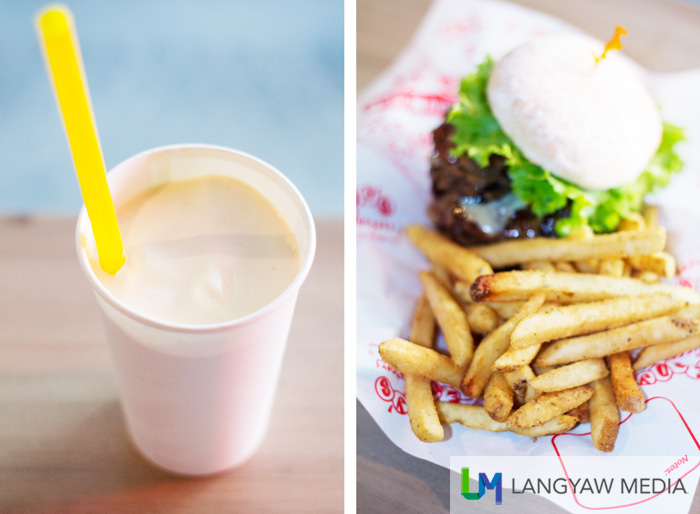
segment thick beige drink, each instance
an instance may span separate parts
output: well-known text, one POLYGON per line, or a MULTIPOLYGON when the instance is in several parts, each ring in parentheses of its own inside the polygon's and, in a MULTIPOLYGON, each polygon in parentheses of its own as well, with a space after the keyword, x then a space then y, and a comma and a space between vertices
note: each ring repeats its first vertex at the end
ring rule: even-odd
POLYGON ((114 276, 104 273, 96 260, 90 263, 98 278, 114 296, 137 311, 160 320, 189 324, 221 323, 248 315, 270 303, 290 285, 299 270, 300 260, 296 240, 286 221, 272 204, 252 187, 236 179, 222 176, 207 175, 184 180, 174 181, 150 188, 116 208, 127 259, 122 269, 114 276))
POLYGON ((116 371, 117 382, 128 431, 136 447, 152 462, 170 471, 191 475, 210 474, 239 465, 252 455, 264 439, 298 291, 310 271, 315 249, 315 231, 310 211, 297 189, 279 172, 259 159, 230 149, 201 145, 182 145, 146 151, 123 162, 107 174, 125 244, 126 264, 114 277, 104 274, 97 264, 97 252, 86 210, 81 211, 76 234, 79 261, 96 293, 116 371))

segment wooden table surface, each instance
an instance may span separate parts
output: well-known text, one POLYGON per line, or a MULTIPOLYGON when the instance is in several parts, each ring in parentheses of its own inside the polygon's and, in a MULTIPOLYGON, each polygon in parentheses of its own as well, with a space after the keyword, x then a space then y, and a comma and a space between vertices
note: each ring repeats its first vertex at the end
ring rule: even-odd
POLYGON ((318 246, 315 264, 300 293, 268 434, 259 452, 239 469, 213 477, 188 479, 167 474, 146 463, 128 443, 108 353, 93 292, 79 268, 74 246, 75 217, 53 218, 0 218, 0 513, 216 513, 241 512, 326 513, 343 512, 343 230, 342 220, 318 221, 318 246))
MULTIPOLYGON (((615 25, 622 25, 630 32, 624 41, 626 53, 652 71, 670 72, 700 67, 700 6, 668 0, 516 0, 512 2, 550 14, 579 27, 602 40, 608 40, 615 25)), ((392 444, 358 401, 357 416, 357 511, 366 514, 399 512, 403 513, 449 513, 449 470, 411 456, 392 444)), ((357 89, 360 94, 396 57, 407 44, 431 4, 431 0, 357 0, 357 89)), ((514 512, 539 512, 543 514, 566 512, 541 498, 533 497, 518 505, 514 512)), ((692 513, 700 513, 700 487, 693 502, 692 513)), ((489 508, 476 501, 471 512, 489 512, 489 508)), ((505 504, 497 512, 511 512, 505 504)))

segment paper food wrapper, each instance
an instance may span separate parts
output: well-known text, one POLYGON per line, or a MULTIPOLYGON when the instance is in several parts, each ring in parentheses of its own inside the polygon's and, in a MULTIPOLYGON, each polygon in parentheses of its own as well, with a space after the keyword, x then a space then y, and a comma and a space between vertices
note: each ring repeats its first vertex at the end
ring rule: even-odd
MULTIPOLYGON (((410 243, 402 230, 409 224, 431 225, 426 212, 430 196, 429 159, 432 149, 431 131, 441 123, 448 108, 455 102, 460 79, 471 73, 487 54, 497 59, 518 45, 540 35, 581 32, 575 28, 543 14, 503 2, 471 0, 438 0, 431 8, 414 39, 394 64, 362 94, 358 104, 357 135, 357 396, 387 436, 405 452, 448 468, 451 456, 474 455, 491 456, 556 455, 558 449, 571 455, 596 456, 597 466, 604 466, 607 456, 595 450, 589 437, 566 436, 540 438, 536 441, 512 434, 481 432, 453 424, 441 443, 422 443, 412 433, 406 411, 403 376, 383 363, 378 353, 378 343, 394 337, 408 337, 411 317, 421 291, 418 271, 429 268, 426 259, 410 243)), ((692 487, 688 495, 674 495, 673 512, 688 512, 697 485, 700 462, 700 351, 694 350, 636 373, 636 378, 649 401, 645 411, 630 416, 624 412, 613 456, 694 456, 684 469, 675 470, 674 479, 686 474, 684 482, 692 487)), ((677 147, 686 164, 684 171, 674 177, 672 185, 650 199, 661 206, 662 223, 668 230, 668 248, 677 258, 680 273, 674 282, 700 289, 700 80, 700 69, 672 74, 647 74, 651 88, 662 108, 663 119, 685 128, 687 141, 677 147)), ((443 401, 478 403, 450 386, 434 383, 434 398, 443 401)), ((588 432, 591 425, 585 424, 572 431, 572 435, 588 432)), ((643 511, 636 507, 618 509, 628 513, 643 511)))

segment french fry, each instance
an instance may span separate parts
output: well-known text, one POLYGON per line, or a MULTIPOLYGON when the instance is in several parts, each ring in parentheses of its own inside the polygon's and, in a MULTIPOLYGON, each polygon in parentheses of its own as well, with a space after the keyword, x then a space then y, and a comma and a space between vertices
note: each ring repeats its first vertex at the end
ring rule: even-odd
POLYGON ((621 410, 637 413, 645 410, 645 403, 644 396, 635 381, 631 364, 629 353, 625 351, 611 355, 608 359, 608 363, 610 368, 610 378, 615 394, 617 404, 621 410))
MULTIPOLYGON (((583 273, 597 273, 599 265, 598 260, 594 259, 587 259, 585 260, 580 260, 573 263, 577 271, 583 273)), ((584 225, 583 227, 572 230, 566 238, 574 240, 590 239, 596 236, 590 226, 584 225)), ((564 271, 563 269, 558 271, 564 271)))
POLYGON ((506 423, 495 421, 488 415, 483 407, 479 406, 461 404, 446 402, 436 402, 436 407, 440 418, 442 422, 447 424, 454 423, 459 423, 469 428, 494 432, 502 432, 507 430, 506 423))
POLYGON ((675 342, 687 338, 696 333, 700 324, 700 307, 691 305, 673 314, 647 320, 607 331, 556 341, 541 351, 535 361, 536 365, 552 365, 563 364, 589 358, 602 357, 623 351, 654 345, 675 342))
POLYGON ((461 304, 465 306, 474 303, 474 301, 471 297, 470 293, 471 283, 467 283, 459 280, 454 283, 452 287, 452 291, 455 297, 461 304))
POLYGON ((542 424, 526 428, 509 428, 510 431, 517 434, 533 438, 547 436, 565 432, 572 429, 580 420, 574 415, 568 413, 556 417, 542 424))
MULTIPOLYGON (((645 230, 647 227, 645 220, 641 213, 631 213, 628 217, 622 220, 617 227, 617 231, 636 231, 645 230)), ((656 226, 654 225, 650 225, 649 228, 656 226)))
POLYGON ((543 291, 546 295, 546 301, 566 304, 596 301, 625 295, 667 294, 676 299, 693 304, 700 304, 700 295, 690 288, 665 284, 648 284, 635 279, 583 274, 559 273, 550 273, 534 271, 510 271, 479 277, 472 286, 470 292, 473 300, 480 302, 511 302, 524 301, 533 295, 543 291))
POLYGON ((587 259, 589 260, 577 261, 574 264, 578 272, 591 274, 598 273, 599 267, 599 261, 592 259, 587 259))
POLYGON ((524 270, 528 270, 545 271, 552 272, 556 271, 555 265, 550 262, 546 261, 534 261, 522 263, 520 267, 524 270))
MULTIPOLYGON (((440 422, 434 403, 431 386, 431 379, 411 373, 405 373, 405 392, 408 414, 412 430, 419 440, 426 442, 434 442, 441 441, 444 437, 444 430, 440 422)), ((433 314, 425 294, 423 294, 419 300, 412 322, 410 341, 428 348, 432 348, 434 339, 435 325, 433 314)))
POLYGON ((666 360, 692 349, 700 347, 700 336, 696 335, 680 341, 652 346, 645 348, 634 362, 633 369, 637 371, 655 363, 666 360))
POLYGON ((652 272, 659 276, 666 278, 673 278, 676 274, 676 263, 675 258, 666 252, 660 251, 649 255, 629 257, 628 261, 633 268, 637 270, 652 272))
POLYGON ((583 360, 551 370, 530 380, 530 385, 537 390, 541 392, 550 392, 559 391, 587 384, 600 378, 607 376, 609 372, 602 358, 583 360))
POLYGON ((473 340, 465 312, 449 292, 431 272, 420 272, 419 276, 430 304, 431 308, 444 335, 446 343, 452 359, 460 369, 466 369, 472 359, 473 349, 473 340))
POLYGON ((529 366, 524 366, 514 371, 502 374, 514 392, 519 403, 522 404, 532 401, 541 394, 530 385, 530 381, 535 378, 535 374, 529 366))
POLYGON ((480 396, 491 374, 491 368, 496 359, 507 350, 512 330, 520 321, 540 308, 544 300, 543 295, 536 295, 527 302, 523 306, 514 317, 504 323, 484 338, 474 352, 474 356, 462 380, 461 389, 466 395, 476 398, 480 396))
POLYGON ((413 433, 417 436, 419 440, 426 442, 434 442, 441 441, 444 437, 444 430, 439 420, 435 406, 431 388, 431 379, 410 373, 405 375, 405 391, 408 415, 413 433))
POLYGON ((655 273, 650 271, 636 270, 631 270, 631 276, 642 281, 646 283, 659 283, 659 276, 655 273))
MULTIPOLYGON (((458 279, 471 284, 479 276, 494 272, 489 264, 473 252, 454 243, 438 233, 421 226, 414 225, 406 228, 406 233, 417 248, 432 262, 447 269, 458 279)), ((640 253, 653 253, 656 249, 640 253)))
POLYGON ((625 296, 589 303, 574 304, 535 313, 522 320, 514 329, 511 338, 511 347, 521 348, 563 338, 615 328, 675 312, 683 307, 685 303, 664 294, 625 296))
POLYGON ((536 376, 538 376, 557 368, 557 366, 540 366, 532 365, 531 367, 536 376))
POLYGON ((512 372, 530 364, 539 352, 542 345, 534 345, 521 348, 514 348, 510 345, 509 349, 496 360, 492 367, 492 371, 504 373, 512 372))
POLYGON ((602 259, 599 263, 598 274, 619 278, 624 276, 625 263, 624 260, 620 258, 608 258, 602 259))
POLYGON ((587 386, 580 386, 575 388, 551 393, 546 393, 523 405, 509 416, 506 424, 509 429, 530 427, 544 423, 568 411, 589 400, 593 394, 593 389, 587 386))
POLYGON ((645 222, 646 226, 650 228, 658 226, 659 218, 659 210, 658 205, 644 204, 642 208, 642 216, 645 222))
POLYGON ((576 416, 562 415, 542 424, 525 428, 508 428, 505 422, 498 422, 489 417, 483 407, 445 402, 437 402, 437 409, 441 419, 445 423, 459 423, 468 428, 493 432, 503 432, 508 430, 527 437, 540 437, 568 431, 576 425, 576 416))
POLYGON ((513 390, 509 385, 503 375, 499 373, 493 373, 484 391, 484 408, 488 415, 496 421, 505 422, 508 417, 513 406, 513 390))
POLYGON ((613 389, 609 376, 596 381, 591 384, 592 389, 594 392, 589 401, 589 405, 592 440, 595 448, 601 451, 610 452, 614 449, 614 445, 616 440, 619 427, 620 416, 613 389))
POLYGON ((489 334, 501 324, 501 318, 493 309, 482 303, 473 303, 467 305, 464 307, 467 317, 468 324, 472 332, 480 334, 489 334))
POLYGON ((588 402, 586 402, 574 408, 567 412, 567 414, 578 417, 578 423, 586 423, 590 422, 590 414, 589 409, 588 402))
POLYGON ((516 265, 523 262, 542 261, 576 261, 590 259, 613 258, 623 258, 635 255, 646 255, 663 250, 666 240, 666 234, 664 230, 658 227, 649 230, 616 232, 611 234, 598 235, 592 238, 583 240, 542 238, 520 239, 485 245, 468 247, 471 251, 477 254, 495 268, 501 268, 516 265))
POLYGON ((446 289, 451 290, 452 288, 452 278, 448 270, 441 266, 433 264, 432 271, 435 277, 446 289))
POLYGON ((516 315, 517 313, 524 304, 523 302, 510 302, 506 303, 494 302, 487 302, 486 305, 487 305, 499 314, 500 317, 504 319, 509 319, 516 315))
POLYGON ((433 311, 424 292, 419 299, 412 321, 411 330, 410 341, 414 343, 428 348, 432 348, 434 343, 435 329, 435 321, 433 311))
POLYGON ((572 263, 564 261, 559 261, 554 264, 555 268, 556 271, 561 272, 575 273, 578 271, 577 270, 572 263))
POLYGON ((394 338, 379 344, 379 352, 382 359, 393 368, 405 374, 417 374, 432 380, 442 382, 459 388, 462 376, 462 372, 459 368, 450 358, 435 351, 399 338, 394 338))

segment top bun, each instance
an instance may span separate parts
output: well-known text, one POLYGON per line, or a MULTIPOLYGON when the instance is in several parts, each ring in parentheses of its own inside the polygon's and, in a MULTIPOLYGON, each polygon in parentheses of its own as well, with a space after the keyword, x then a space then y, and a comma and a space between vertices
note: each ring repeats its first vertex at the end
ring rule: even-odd
POLYGON ((488 100, 493 113, 504 131, 529 160, 560 177, 585 189, 604 190, 632 182, 642 173, 657 150, 662 136, 662 123, 658 107, 634 70, 618 52, 611 52, 596 64, 594 56, 602 54, 603 45, 592 39, 580 36, 554 36, 538 38, 510 52, 493 67, 487 87, 488 100))

